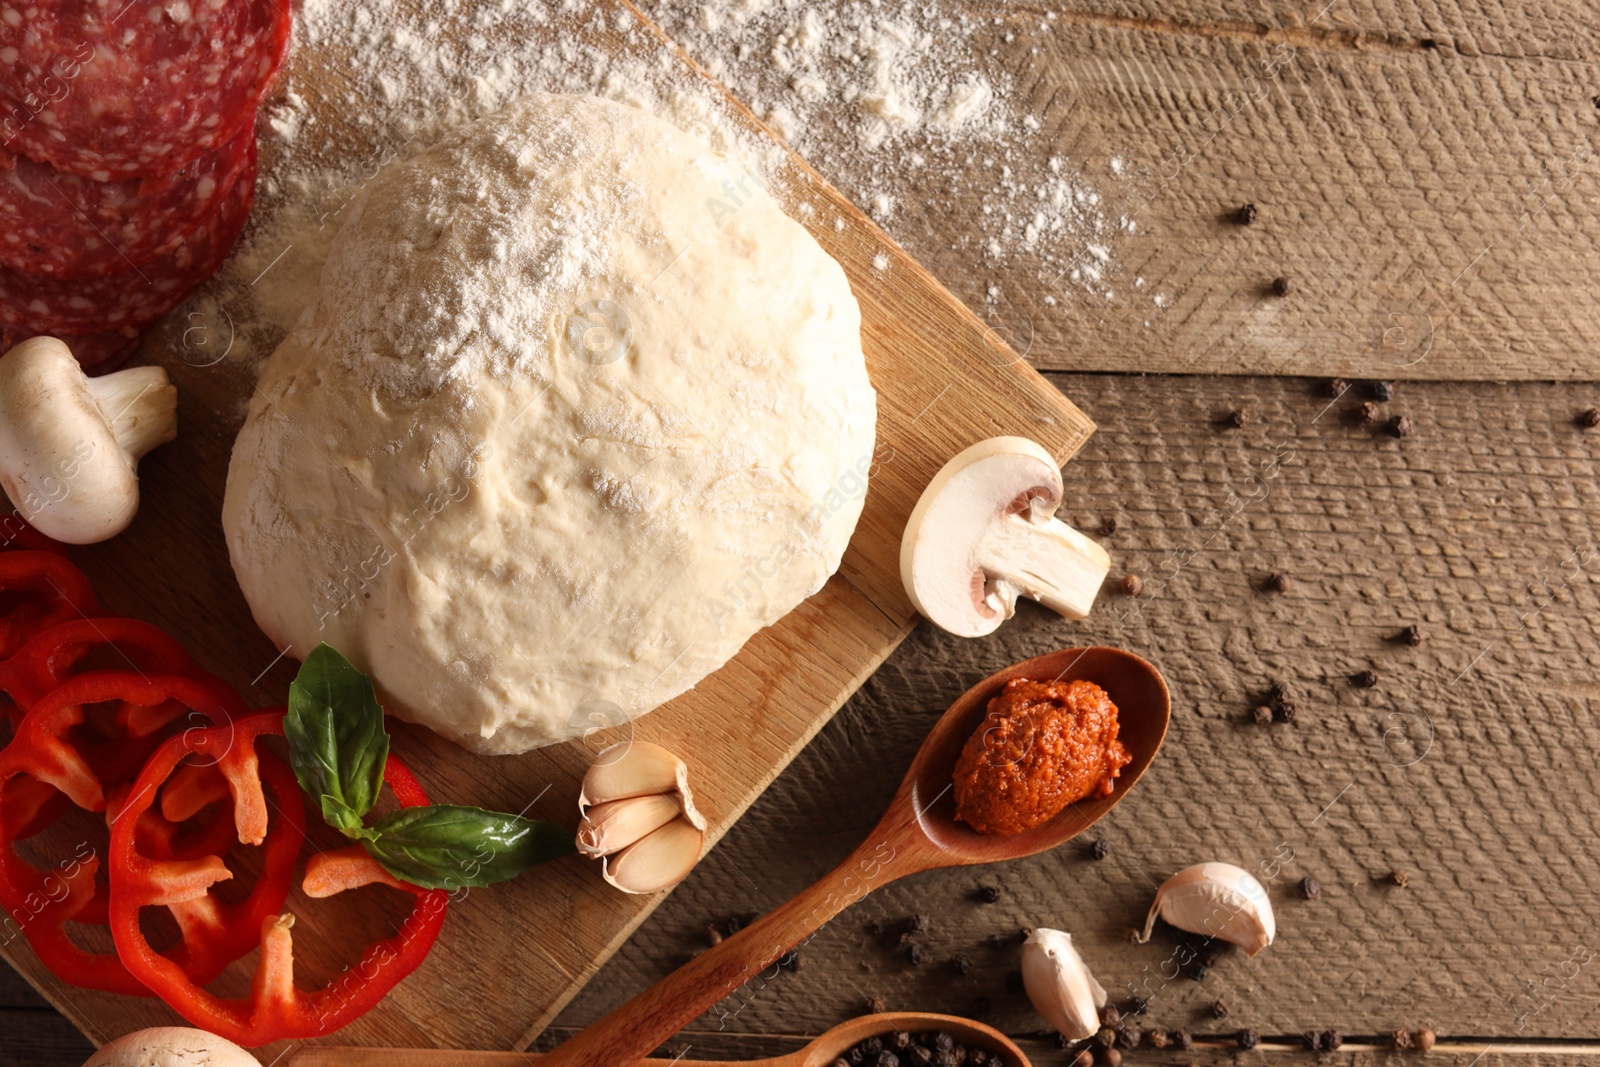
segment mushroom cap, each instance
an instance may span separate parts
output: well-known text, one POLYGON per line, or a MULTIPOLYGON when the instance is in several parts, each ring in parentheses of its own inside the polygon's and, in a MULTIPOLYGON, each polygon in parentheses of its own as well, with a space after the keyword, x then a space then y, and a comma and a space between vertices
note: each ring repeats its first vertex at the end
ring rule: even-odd
POLYGON ((1040 444, 1023 437, 999 436, 976 443, 951 458, 931 480, 910 516, 903 536, 900 560, 903 584, 917 610, 940 627, 959 636, 982 636, 994 631, 1011 612, 998 610, 988 602, 989 578, 978 561, 978 548, 990 526, 1005 516, 1031 510, 1052 514, 1063 498, 1061 473, 1053 457, 1040 444))
POLYGON ((61 542, 82 544, 105 539, 126 527, 138 507, 137 477, 112 428, 114 414, 103 411, 70 349, 58 339, 40 336, 20 343, 0 357, 0 484, 21 516, 40 532, 61 542))
POLYGON ((156 1027, 129 1033, 103 1046, 85 1062, 84 1067, 260 1067, 259 1061, 244 1049, 229 1040, 203 1030, 185 1027, 156 1027))

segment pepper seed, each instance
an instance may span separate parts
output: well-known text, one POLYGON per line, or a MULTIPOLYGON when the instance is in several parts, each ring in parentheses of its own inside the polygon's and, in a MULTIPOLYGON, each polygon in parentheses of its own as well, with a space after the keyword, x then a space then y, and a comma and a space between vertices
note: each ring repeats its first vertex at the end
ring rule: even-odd
POLYGON ((1357 412, 1358 421, 1363 425, 1371 426, 1377 422, 1381 414, 1381 408, 1374 401, 1364 401, 1357 412))
POLYGON ((1349 390, 1350 386, 1349 382, 1343 379, 1334 378, 1328 381, 1325 387, 1326 395, 1332 398, 1336 399, 1342 396, 1349 390))
POLYGON ((1307 900, 1313 900, 1319 897, 1321 893, 1321 885, 1314 877, 1306 876, 1299 882, 1299 890, 1303 898, 1307 900))
POLYGON ((1368 391, 1372 398, 1379 402, 1388 402, 1393 398, 1394 388, 1391 382, 1376 379, 1368 384, 1368 391))
POLYGON ((1575 418, 1576 425, 1584 429, 1592 429, 1600 427, 1600 408, 1589 408, 1579 413, 1575 418))
POLYGON ((1283 276, 1279 276, 1272 281, 1271 290, 1274 295, 1281 298, 1291 295, 1295 292, 1296 288, 1295 283, 1290 279, 1283 276))
POLYGON ((1387 880, 1394 886, 1400 888, 1405 888, 1409 882, 1409 878, 1407 872, 1400 870, 1395 870, 1390 872, 1387 880))
POLYGON ((1297 717, 1298 709, 1294 701, 1283 700, 1273 708, 1273 721, 1282 724, 1292 724, 1297 717))
POLYGON ((1112 536, 1116 531, 1118 527, 1118 520, 1114 518, 1107 518, 1102 522, 1100 530, 1101 535, 1107 537, 1112 536))
POLYGON ((1292 580, 1286 575, 1276 571, 1266 579, 1265 586, 1268 590, 1279 593, 1286 593, 1292 586, 1292 580))
POLYGON ((1246 1028, 1239 1031, 1236 1038, 1236 1042, 1239 1048, 1247 1050, 1255 1048, 1259 1043, 1259 1032, 1253 1028, 1246 1028))
POLYGON ((979 887, 977 896, 982 903, 989 904, 997 903, 1001 896, 1001 889, 996 885, 984 885, 979 887))
POLYGON ((1235 217, 1238 224, 1247 226, 1252 225, 1259 220, 1259 211, 1256 205, 1252 203, 1248 203, 1241 206, 1238 210, 1235 217))
POLYGON ((1130 596, 1137 597, 1142 593, 1143 585, 1142 580, 1137 575, 1129 574, 1124 577, 1120 584, 1120 589, 1123 594, 1130 596))
POLYGON ((1244 409, 1234 409, 1229 414, 1224 421, 1225 425, 1235 428, 1242 428, 1250 422, 1250 417, 1248 412, 1244 409))
POLYGON ((1390 640, 1398 643, 1402 643, 1414 647, 1420 645, 1425 639, 1424 631, 1418 625, 1411 625, 1406 627, 1393 636, 1390 640))
POLYGON ((1102 838, 1097 838, 1091 845, 1089 851, 1090 858, 1097 861, 1105 859, 1111 851, 1111 847, 1106 839, 1102 838))
POLYGON ((1212 1018, 1219 1020, 1226 1017, 1229 1013, 1229 1008, 1223 1000, 1219 999, 1212 1003, 1209 1010, 1212 1018))
POLYGON ((1414 424, 1411 418, 1405 415, 1399 415, 1391 419, 1387 428, 1389 433, 1396 438, 1406 438, 1414 433, 1414 424))
POLYGON ((1378 676, 1375 671, 1368 669, 1352 674, 1349 678, 1349 684, 1354 687, 1363 688, 1372 688, 1378 684, 1378 676))
POLYGON ((1392 1032, 1391 1039, 1394 1049, 1401 1050, 1412 1048, 1412 1039, 1409 1031, 1402 1029, 1398 1029, 1392 1032))
POLYGON ((1271 723, 1274 717, 1274 713, 1271 707, 1264 705, 1259 705, 1254 708, 1251 713, 1254 723, 1258 725, 1266 725, 1271 723))

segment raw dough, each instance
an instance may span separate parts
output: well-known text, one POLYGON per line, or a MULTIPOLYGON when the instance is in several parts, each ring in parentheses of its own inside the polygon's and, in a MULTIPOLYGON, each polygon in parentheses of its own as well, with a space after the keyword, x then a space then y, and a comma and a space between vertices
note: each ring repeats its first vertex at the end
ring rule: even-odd
POLYGON ((722 665, 753 635, 818 590, 836 569, 861 510, 874 443, 875 403, 860 344, 860 313, 841 267, 762 190, 755 176, 646 112, 588 97, 537 95, 471 125, 416 158, 384 168, 351 206, 325 266, 318 297, 266 366, 232 456, 223 517, 234 568, 261 628, 297 657, 326 640, 374 676, 389 709, 484 753, 512 753, 578 736, 615 704, 629 719, 670 700, 722 665))

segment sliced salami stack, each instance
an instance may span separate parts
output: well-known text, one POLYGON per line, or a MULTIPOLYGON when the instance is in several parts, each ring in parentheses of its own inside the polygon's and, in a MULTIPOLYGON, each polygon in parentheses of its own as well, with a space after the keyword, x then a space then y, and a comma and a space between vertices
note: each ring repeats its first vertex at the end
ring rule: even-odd
POLYGON ((221 266, 242 230, 253 201, 256 173, 255 117, 285 58, 290 34, 289 0, 0 0, 0 348, 41 333, 65 339, 86 368, 109 366, 133 350, 143 329, 177 305, 221 266))

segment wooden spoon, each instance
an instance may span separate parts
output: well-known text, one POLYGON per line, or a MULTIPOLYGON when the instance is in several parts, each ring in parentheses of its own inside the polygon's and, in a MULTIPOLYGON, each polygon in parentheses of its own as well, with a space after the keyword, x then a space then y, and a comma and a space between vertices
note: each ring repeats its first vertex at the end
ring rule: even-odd
POLYGON ((867 893, 902 877, 933 869, 1022 858, 1056 847, 1087 829, 1126 795, 1152 762, 1166 733, 1171 697, 1157 668, 1139 657, 1110 647, 1067 649, 1019 663, 986 678, 959 698, 932 728, 883 818, 865 842, 816 884, 690 962, 544 1056, 540 1067, 622 1067, 636 1062, 734 991, 741 992, 729 1016, 778 976, 775 961, 867 893), (1119 710, 1120 738, 1132 757, 1110 796, 1074 803, 1042 826, 1010 836, 982 836, 954 819, 953 769, 964 744, 983 719, 988 701, 1012 678, 1094 681, 1106 690, 1119 710))
MULTIPOLYGON (((1032 1067, 1024 1053, 999 1031, 967 1019, 928 1013, 905 1012, 872 1014, 852 1019, 825 1032, 800 1050, 787 1055, 755 1061, 744 1061, 738 1067, 830 1067, 841 1055, 864 1039, 898 1030, 910 1032, 948 1031, 959 1043, 1005 1054, 1004 1067, 1032 1067)), ((521 1052, 467 1052, 431 1049, 398 1049, 319 1047, 312 1046, 290 1059, 286 1067, 483 1067, 526 1067, 547 1062, 550 1057, 521 1052)), ((638 1067, 733 1067, 724 1061, 646 1059, 637 1062, 638 1067)))

